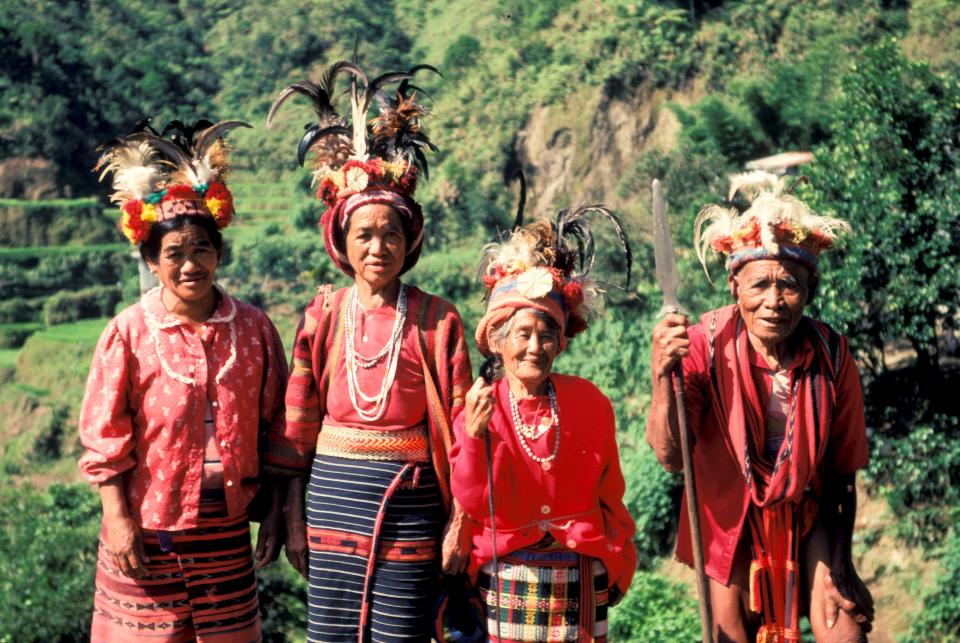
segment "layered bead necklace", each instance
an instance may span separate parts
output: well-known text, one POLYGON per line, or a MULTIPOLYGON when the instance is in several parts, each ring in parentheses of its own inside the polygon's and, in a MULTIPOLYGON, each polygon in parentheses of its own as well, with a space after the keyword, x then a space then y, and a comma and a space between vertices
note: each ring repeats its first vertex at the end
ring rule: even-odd
POLYGON ((407 314, 407 295, 406 286, 401 283, 397 303, 397 311, 390 338, 381 350, 374 356, 368 357, 358 353, 355 344, 356 309, 358 305, 357 286, 352 288, 347 304, 345 327, 346 368, 350 400, 359 417, 364 421, 375 422, 382 417, 386 409, 390 389, 394 381, 401 347, 403 330, 407 314), (358 374, 360 368, 370 369, 386 359, 386 371, 379 390, 375 395, 368 395, 360 390, 358 374), (373 408, 361 409, 361 401, 367 406, 373 408))
POLYGON ((539 464, 545 470, 551 470, 552 462, 558 454, 560 444, 559 413, 555 390, 553 384, 548 379, 547 390, 550 407, 550 415, 542 418, 540 422, 529 425, 523 422, 517 398, 507 386, 514 429, 520 445, 528 457, 539 464), (547 456, 536 456, 527 440, 536 440, 552 428, 556 428, 552 452, 547 456))

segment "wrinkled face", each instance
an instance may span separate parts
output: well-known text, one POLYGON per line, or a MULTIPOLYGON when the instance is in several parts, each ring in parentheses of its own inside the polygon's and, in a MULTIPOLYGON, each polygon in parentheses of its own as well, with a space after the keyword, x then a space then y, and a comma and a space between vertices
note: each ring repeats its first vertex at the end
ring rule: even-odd
POLYGON ((728 281, 746 326, 747 331, 766 345, 776 345, 786 340, 793 332, 801 319, 809 296, 810 272, 808 268, 790 260, 763 259, 748 262, 728 281))
POLYGON ((401 271, 406 257, 406 241, 399 214, 391 206, 380 204, 369 204, 356 209, 351 215, 345 242, 348 260, 354 271, 355 279, 362 280, 376 288, 382 287, 397 278, 401 271))
POLYGON ((161 245, 156 262, 147 261, 149 267, 157 276, 162 285, 173 295, 180 300, 187 303, 199 301, 210 295, 213 286, 218 259, 218 254, 206 230, 193 224, 166 233, 162 238, 161 245))
POLYGON ((506 373, 515 377, 530 389, 538 389, 550 375, 553 363, 560 351, 561 342, 557 328, 528 309, 521 309, 507 323, 511 324, 506 337, 498 341, 495 337, 488 338, 491 348, 501 356, 506 373))

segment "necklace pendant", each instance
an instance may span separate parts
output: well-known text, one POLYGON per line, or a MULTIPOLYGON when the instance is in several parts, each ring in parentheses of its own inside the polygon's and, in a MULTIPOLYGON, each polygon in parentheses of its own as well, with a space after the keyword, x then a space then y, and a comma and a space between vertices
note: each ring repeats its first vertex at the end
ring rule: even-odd
POLYGON ((541 464, 542 469, 545 471, 549 471, 552 467, 552 465, 550 461, 543 461, 541 464))

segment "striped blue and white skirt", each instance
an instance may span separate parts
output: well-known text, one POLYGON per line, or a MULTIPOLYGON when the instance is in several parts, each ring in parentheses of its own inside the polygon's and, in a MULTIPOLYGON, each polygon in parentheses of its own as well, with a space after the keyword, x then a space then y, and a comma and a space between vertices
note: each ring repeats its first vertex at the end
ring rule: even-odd
POLYGON ((309 558, 308 641, 429 641, 432 609, 439 576, 440 543, 446 515, 436 475, 430 463, 360 460, 318 454, 314 461, 307 497, 307 514, 309 558))

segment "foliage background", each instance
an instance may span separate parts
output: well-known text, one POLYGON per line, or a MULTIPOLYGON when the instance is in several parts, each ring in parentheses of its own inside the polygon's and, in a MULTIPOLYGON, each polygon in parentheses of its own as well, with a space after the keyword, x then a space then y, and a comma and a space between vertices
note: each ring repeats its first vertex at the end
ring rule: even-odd
MULTIPOLYGON (((863 479, 856 559, 878 602, 877 640, 937 641, 960 637, 957 519, 960 450, 957 395, 958 187, 960 8, 948 0, 818 0, 788 4, 764 0, 543 0, 387 0, 378 3, 210 0, 204 3, 91 0, 69 3, 29 0, 0 3, 0 191, 18 184, 8 176, 23 158, 52 161, 60 199, 0 199, 0 574, 7 613, 0 620, 0 640, 76 640, 88 627, 98 515, 96 502, 76 475, 76 418, 93 345, 108 316, 137 297, 137 272, 91 169, 96 147, 143 119, 245 118, 257 127, 236 133, 232 187, 239 212, 220 277, 233 293, 266 309, 287 339, 317 283, 344 283, 322 250, 307 173, 296 166, 294 149, 310 109, 293 101, 270 132, 262 124, 266 110, 280 88, 348 55, 358 39, 362 66, 380 71, 427 61, 440 67, 445 77, 424 80, 433 112, 427 128, 441 151, 431 159, 431 180, 418 192, 429 218, 428 250, 409 280, 456 302, 471 329, 483 308, 472 271, 480 246, 509 224, 517 195, 502 179, 522 167, 530 182, 529 213, 546 215, 568 205, 602 200, 622 213, 630 226, 637 258, 633 283, 624 292, 616 258, 601 255, 596 273, 610 282, 607 313, 556 365, 594 380, 617 408, 628 505, 637 520, 641 569, 624 604, 611 612, 611 631, 620 641, 694 640, 698 628, 689 573, 669 561, 677 518, 678 480, 659 467, 642 438, 648 395, 649 334, 659 307, 648 230, 649 181, 664 180, 679 255, 685 305, 699 313, 727 301, 719 268, 712 266, 716 286, 704 280, 689 245, 696 209, 725 195, 727 176, 757 157, 800 148, 816 153, 802 197, 852 222, 857 232, 829 258, 813 312, 851 337, 866 385, 872 464, 863 479)), ((303 587, 284 564, 261 575, 266 626, 272 641, 303 636, 303 587)))

